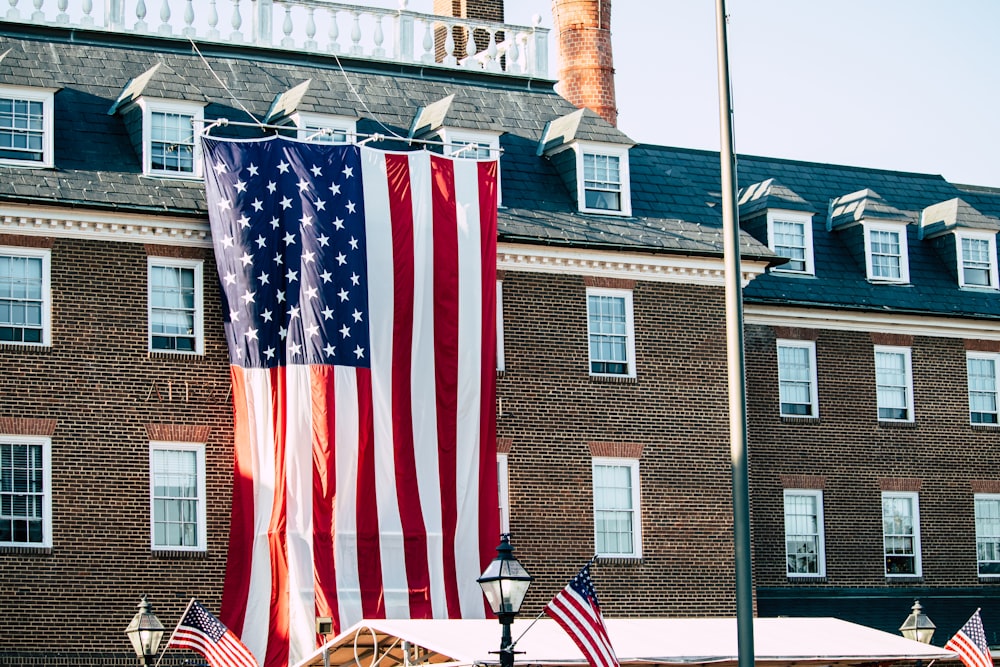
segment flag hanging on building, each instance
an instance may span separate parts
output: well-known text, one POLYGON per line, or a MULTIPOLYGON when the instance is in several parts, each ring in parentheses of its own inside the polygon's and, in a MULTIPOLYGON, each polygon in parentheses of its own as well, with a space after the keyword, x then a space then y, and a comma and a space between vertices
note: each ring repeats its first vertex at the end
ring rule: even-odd
POLYGON ((620 667, 609 638, 589 570, 590 562, 546 605, 545 612, 557 622, 570 636, 577 645, 592 667, 620 667))
POLYGON ((966 667, 993 667, 993 662, 981 618, 979 608, 965 624, 945 645, 944 649, 955 651, 966 667))
POLYGON ((257 661, 249 649, 220 621, 200 603, 192 599, 167 644, 166 649, 190 649, 202 655, 211 667, 257 667, 257 661))
POLYGON ((282 138, 254 141, 229 141, 203 139, 208 208, 223 297, 223 315, 230 354, 235 426, 235 468, 229 551, 221 618, 240 635, 265 667, 294 664, 317 646, 316 618, 330 617, 334 632, 364 618, 477 618, 486 615, 477 577, 491 558, 499 532, 495 448, 496 162, 449 158, 423 151, 395 153, 354 145, 311 144, 282 138))

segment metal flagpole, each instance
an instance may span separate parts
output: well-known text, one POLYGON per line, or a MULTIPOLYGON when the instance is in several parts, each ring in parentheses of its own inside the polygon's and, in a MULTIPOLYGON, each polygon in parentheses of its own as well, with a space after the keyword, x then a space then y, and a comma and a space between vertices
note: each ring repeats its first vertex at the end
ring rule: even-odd
POLYGON ((720 161, 724 244, 725 290, 732 483, 735 556, 735 573, 739 667, 751 667, 754 663, 752 579, 750 538, 744 343, 741 272, 738 215, 736 161, 733 136, 733 112, 729 79, 725 0, 717 0, 717 47, 721 142, 720 161))

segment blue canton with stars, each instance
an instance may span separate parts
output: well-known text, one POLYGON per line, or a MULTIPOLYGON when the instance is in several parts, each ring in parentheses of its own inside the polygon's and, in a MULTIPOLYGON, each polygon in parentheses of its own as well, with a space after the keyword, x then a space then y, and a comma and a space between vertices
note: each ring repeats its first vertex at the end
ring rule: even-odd
POLYGON ((361 148, 354 145, 311 144, 279 138, 255 141, 230 141, 204 138, 206 190, 213 241, 223 295, 223 314, 232 364, 252 368, 318 364, 370 367, 367 253, 361 170, 361 148))

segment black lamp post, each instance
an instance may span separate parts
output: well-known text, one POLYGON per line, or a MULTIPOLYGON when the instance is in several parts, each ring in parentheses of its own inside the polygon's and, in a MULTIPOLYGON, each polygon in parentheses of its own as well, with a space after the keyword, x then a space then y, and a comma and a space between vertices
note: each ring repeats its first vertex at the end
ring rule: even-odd
POLYGON ((144 595, 138 605, 139 610, 131 620, 125 632, 131 642, 136 655, 141 659, 145 665, 152 665, 161 640, 165 630, 153 612, 144 595))
POLYGON ((478 580, 491 609, 503 627, 502 639, 499 654, 501 667, 514 667, 514 653, 510 627, 514 618, 518 613, 532 578, 514 556, 508 534, 501 534, 501 544, 496 548, 497 556, 489 565, 478 580))
POLYGON ((926 644, 930 643, 935 630, 936 626, 923 611, 919 601, 915 600, 910 613, 899 629, 904 637, 926 644))

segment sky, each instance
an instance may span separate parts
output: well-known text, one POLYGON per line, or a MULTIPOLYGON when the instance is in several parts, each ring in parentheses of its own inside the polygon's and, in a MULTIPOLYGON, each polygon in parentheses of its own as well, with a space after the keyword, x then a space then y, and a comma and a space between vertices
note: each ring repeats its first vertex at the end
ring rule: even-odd
MULTIPOLYGON (((942 175, 951 182, 1000 187, 1000 0, 727 0, 728 42, 736 153, 942 175)), ((637 142, 718 151, 720 144, 715 2, 711 0, 613 0, 611 23, 619 128, 637 142)), ((532 14, 541 14, 543 27, 553 27, 550 0, 506 0, 506 22, 530 26, 532 14)), ((553 41, 551 76, 556 76, 553 41)))

